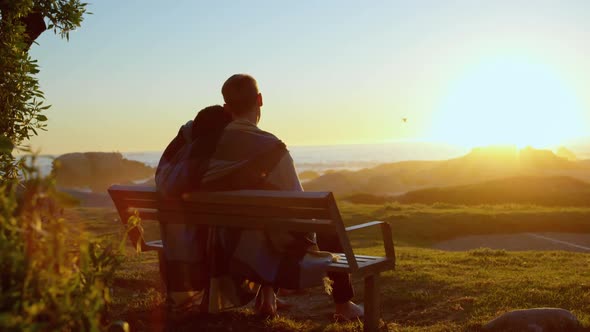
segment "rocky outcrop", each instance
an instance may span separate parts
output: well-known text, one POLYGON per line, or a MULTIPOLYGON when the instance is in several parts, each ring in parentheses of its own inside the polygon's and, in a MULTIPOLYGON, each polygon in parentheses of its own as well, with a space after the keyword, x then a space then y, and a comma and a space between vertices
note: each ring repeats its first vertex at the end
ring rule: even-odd
POLYGON ((530 147, 526 147, 520 151, 520 159, 522 166, 538 169, 540 168, 545 169, 567 169, 572 167, 575 165, 567 159, 560 157, 551 151, 550 150, 534 149, 530 147))
POLYGON ((562 146, 558 148, 556 152, 555 151, 556 156, 563 158, 570 161, 575 161, 577 160, 577 156, 570 150, 563 146, 562 146))
POLYGON ((492 332, 498 331, 545 332, 554 332, 569 331, 573 332, 581 330, 581 325, 575 316, 570 312, 564 309, 554 308, 534 308, 536 309, 516 310, 504 314, 500 316, 483 326, 482 330, 492 332))
POLYGON ((155 169, 140 162, 126 159, 119 153, 88 152, 84 153, 71 153, 62 155, 55 159, 52 172, 56 178, 58 186, 64 188, 88 188, 95 192, 104 192, 112 184, 118 183, 123 184, 146 179, 154 176, 155 169))
POLYGON ((302 181, 308 181, 313 180, 319 177, 321 175, 317 172, 309 170, 308 170, 300 173, 299 174, 299 179, 302 181))

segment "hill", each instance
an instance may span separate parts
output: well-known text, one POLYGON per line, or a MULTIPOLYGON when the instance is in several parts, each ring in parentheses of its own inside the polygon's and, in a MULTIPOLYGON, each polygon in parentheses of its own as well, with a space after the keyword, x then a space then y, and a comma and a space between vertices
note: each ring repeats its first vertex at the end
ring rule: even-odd
POLYGON ((155 169, 140 162, 123 158, 122 153, 85 152, 87 153, 70 153, 62 155, 55 159, 52 166, 52 171, 56 178, 58 186, 62 188, 88 188, 94 192, 105 192, 110 185, 116 183, 128 183, 153 177, 155 169))
POLYGON ((408 161, 385 164, 357 171, 338 171, 323 175, 304 184, 305 190, 316 191, 332 191, 338 194, 363 193, 369 193, 379 195, 399 195, 406 192, 431 187, 440 187, 473 184, 505 178, 527 176, 567 176, 584 181, 590 181, 590 162, 571 158, 561 157, 549 150, 539 150, 528 147, 520 150, 515 147, 495 147, 475 148, 469 153, 461 157, 447 160, 435 161, 408 161))
POLYGON ((394 199, 401 203, 422 203, 429 204, 437 202, 443 203, 473 205, 482 204, 529 204, 549 206, 590 206, 590 184, 570 177, 560 176, 551 177, 521 176, 489 181, 477 184, 424 189, 409 192, 394 199))

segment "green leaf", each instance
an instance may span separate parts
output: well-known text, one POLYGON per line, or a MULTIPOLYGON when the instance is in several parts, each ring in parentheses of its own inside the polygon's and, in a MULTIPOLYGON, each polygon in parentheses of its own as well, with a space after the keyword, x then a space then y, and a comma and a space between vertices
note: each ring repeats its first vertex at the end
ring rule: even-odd
POLYGON ((0 136, 0 153, 2 154, 7 153, 11 153, 14 148, 14 145, 10 139, 4 136, 0 136))
POLYGON ((48 119, 45 115, 39 114, 37 115, 36 116, 37 121, 43 122, 48 120, 48 119))

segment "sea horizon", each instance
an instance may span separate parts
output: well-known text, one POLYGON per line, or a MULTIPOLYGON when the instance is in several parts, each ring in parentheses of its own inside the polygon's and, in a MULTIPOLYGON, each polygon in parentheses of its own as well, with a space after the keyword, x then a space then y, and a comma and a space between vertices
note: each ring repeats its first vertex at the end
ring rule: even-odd
MULTIPOLYGON (((294 146, 288 148, 294 160, 298 172, 311 171, 322 173, 328 170, 356 170, 373 167, 381 164, 405 161, 443 160, 461 157, 473 149, 444 143, 438 143, 409 141, 399 142, 321 145, 314 146, 310 145, 294 146)), ((125 159, 139 161, 151 167, 156 167, 163 151, 149 151, 121 152, 115 150, 111 151, 81 151, 69 153, 102 152, 121 153, 125 159)), ((45 154, 39 155, 38 164, 41 168, 43 174, 50 174, 52 159, 65 154, 45 154)), ((590 159, 590 147, 579 146, 565 146, 574 152, 579 159, 590 159)), ((548 149, 554 151, 558 146, 548 149)))

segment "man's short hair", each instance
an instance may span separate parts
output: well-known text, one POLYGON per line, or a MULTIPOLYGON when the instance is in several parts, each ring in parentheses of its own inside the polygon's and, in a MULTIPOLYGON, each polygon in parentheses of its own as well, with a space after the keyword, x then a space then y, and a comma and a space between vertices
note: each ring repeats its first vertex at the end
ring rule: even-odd
POLYGON ((259 92, 256 80, 252 76, 245 74, 235 74, 226 80, 222 88, 222 94, 225 102, 233 113, 240 115, 251 111, 257 104, 257 97, 259 92))

